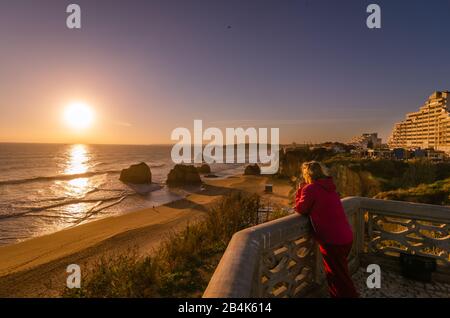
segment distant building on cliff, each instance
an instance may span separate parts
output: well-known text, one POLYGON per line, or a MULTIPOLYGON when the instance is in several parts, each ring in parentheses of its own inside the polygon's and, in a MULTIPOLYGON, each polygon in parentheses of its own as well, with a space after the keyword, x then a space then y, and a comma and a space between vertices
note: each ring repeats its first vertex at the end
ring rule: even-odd
POLYGON ((441 150, 450 153, 450 115, 449 111, 450 91, 440 92, 438 91, 433 93, 419 110, 419 111, 406 114, 406 119, 400 122, 395 124, 391 135, 387 143, 391 149, 397 148, 416 149, 425 149, 429 148, 437 150, 441 150))
POLYGON ((382 139, 378 137, 378 133, 365 133, 361 135, 353 137, 348 144, 354 146, 359 149, 369 149, 380 148, 382 144, 382 139))

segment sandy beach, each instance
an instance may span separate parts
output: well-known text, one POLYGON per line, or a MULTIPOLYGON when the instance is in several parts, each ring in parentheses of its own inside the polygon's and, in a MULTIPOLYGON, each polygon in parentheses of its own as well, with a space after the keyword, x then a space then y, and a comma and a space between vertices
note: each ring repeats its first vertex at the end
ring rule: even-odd
POLYGON ((284 206, 288 205, 288 195, 290 188, 287 183, 279 180, 269 180, 269 177, 241 176, 234 176, 223 179, 204 179, 205 185, 203 190, 189 195, 183 199, 160 206, 142 210, 114 217, 110 217, 84 224, 48 235, 31 239, 20 243, 0 247, 0 297, 50 297, 59 296, 60 291, 64 288, 67 275, 66 268, 69 264, 79 264, 82 270, 103 256, 116 253, 124 252, 133 247, 142 255, 151 254, 161 241, 171 232, 183 228, 188 222, 194 222, 204 214, 206 209, 230 189, 237 189, 262 195, 264 200, 268 200, 272 204, 284 206), (274 194, 264 194, 264 187, 266 183, 274 183, 274 194))

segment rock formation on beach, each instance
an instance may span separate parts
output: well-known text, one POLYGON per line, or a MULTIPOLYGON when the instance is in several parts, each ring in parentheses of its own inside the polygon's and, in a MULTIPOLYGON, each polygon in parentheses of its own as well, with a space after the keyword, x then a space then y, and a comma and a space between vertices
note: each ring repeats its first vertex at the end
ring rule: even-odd
POLYGON ((246 166, 244 171, 244 175, 260 175, 261 173, 260 167, 256 164, 251 165, 251 164, 246 166))
POLYGON ((146 163, 142 162, 141 163, 133 165, 132 165, 128 168, 122 170, 119 179, 123 182, 125 182, 135 184, 150 184, 152 181, 152 176, 150 168, 146 163))
POLYGON ((209 165, 205 163, 203 164, 199 167, 197 167, 197 171, 202 174, 207 174, 211 173, 211 169, 209 165))
POLYGON ((197 185, 201 183, 200 175, 196 167, 182 164, 176 164, 173 169, 169 172, 168 177, 166 182, 168 186, 176 186, 193 185, 197 185))

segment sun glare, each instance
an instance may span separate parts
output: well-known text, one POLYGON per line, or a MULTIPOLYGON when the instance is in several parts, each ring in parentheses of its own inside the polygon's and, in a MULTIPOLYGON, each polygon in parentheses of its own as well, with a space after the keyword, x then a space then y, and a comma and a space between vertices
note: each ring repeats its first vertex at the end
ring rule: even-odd
POLYGON ((65 109, 64 114, 64 120, 68 126, 74 129, 81 130, 90 127, 94 119, 94 113, 92 109, 88 104, 80 102, 75 102, 77 103, 72 103, 68 105, 65 109))

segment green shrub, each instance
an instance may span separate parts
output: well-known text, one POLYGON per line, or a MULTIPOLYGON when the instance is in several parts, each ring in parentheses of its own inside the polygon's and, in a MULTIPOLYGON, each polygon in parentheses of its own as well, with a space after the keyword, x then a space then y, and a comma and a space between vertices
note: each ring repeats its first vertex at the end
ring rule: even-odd
POLYGON ((394 200, 433 204, 440 205, 450 205, 450 178, 445 180, 441 180, 431 184, 422 184, 416 187, 411 188, 407 189, 400 189, 384 192, 379 193, 375 198, 383 199, 388 200, 394 200))
POLYGON ((424 184, 433 183, 436 179, 436 165, 427 160, 414 160, 409 163, 409 165, 400 181, 401 183, 400 187, 405 188, 414 187, 420 184, 424 184))
POLYGON ((135 250, 130 250, 125 253, 103 257, 97 262, 87 274, 82 277, 82 289, 66 289, 63 293, 64 297, 114 298, 121 297, 141 297, 147 294, 151 294, 155 291, 153 286, 157 286, 157 278, 158 264, 154 260, 149 257, 140 257, 135 250))

